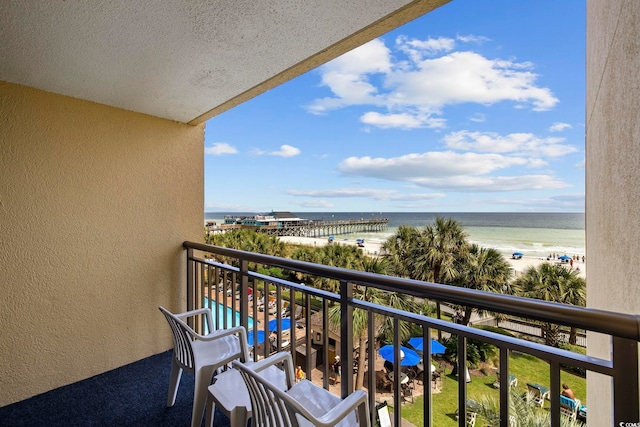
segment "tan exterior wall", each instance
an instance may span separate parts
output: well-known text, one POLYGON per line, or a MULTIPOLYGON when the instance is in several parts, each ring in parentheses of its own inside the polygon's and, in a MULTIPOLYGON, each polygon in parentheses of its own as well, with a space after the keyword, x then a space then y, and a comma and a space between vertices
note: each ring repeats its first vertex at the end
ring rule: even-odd
POLYGON ((172 348, 169 330, 157 307, 162 304, 176 310, 184 307, 185 257, 181 245, 184 240, 201 240, 203 232, 203 149, 204 125, 190 126, 11 84, 0 82, 0 283, 3 289, 0 304, 0 361, 0 407, 60 386, 80 380, 172 348))
MULTIPOLYGON (((640 313, 640 289, 638 285, 640 266, 636 259, 640 251, 640 79, 640 3, 636 0, 587 0, 587 87, 586 124, 587 128, 586 153, 586 240, 589 275, 587 286, 587 306, 627 313, 640 313)), ((611 380, 595 374, 588 374, 588 389, 589 425, 598 426, 612 425, 611 412, 611 380)), ((590 334, 588 338, 588 352, 594 356, 610 358, 609 339, 590 334)), ((626 420, 633 423, 639 420, 626 420)))

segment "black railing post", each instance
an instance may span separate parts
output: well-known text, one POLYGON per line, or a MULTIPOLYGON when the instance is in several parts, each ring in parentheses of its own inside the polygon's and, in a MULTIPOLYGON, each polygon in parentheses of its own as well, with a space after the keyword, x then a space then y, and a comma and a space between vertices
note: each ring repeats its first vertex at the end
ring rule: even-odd
MULTIPOLYGON (((367 365, 368 371, 368 381, 367 385, 369 392, 369 402, 370 410, 372 415, 371 420, 371 425, 376 426, 376 391, 377 381, 375 367, 375 346, 374 327, 368 327, 367 336, 367 343, 366 356, 368 361, 367 365)), ((368 325, 375 325, 375 320, 374 313, 370 310, 368 313, 368 325)), ((359 357, 366 357, 361 348, 359 357)))
POLYGON ((614 425, 629 425, 626 423, 638 423, 640 420, 640 405, 638 397, 639 384, 638 375, 639 371, 638 366, 638 342, 622 338, 613 337, 613 391, 614 413, 614 425))
POLYGON ((187 271, 186 296, 187 304, 186 311, 192 311, 195 307, 195 298, 196 286, 194 282, 194 275, 195 263, 193 260, 193 256, 194 250, 188 247, 187 252, 187 260, 186 267, 187 271))
POLYGON ((559 427, 560 425, 560 377, 560 365, 558 360, 549 360, 550 372, 550 392, 549 397, 550 401, 550 405, 551 427, 559 427))
POLYGON ((323 307, 322 312, 322 338, 323 360, 323 388, 329 389, 329 383, 328 379, 330 374, 329 371, 329 365, 334 362, 329 360, 328 352, 329 344, 329 330, 328 311, 329 307, 327 299, 323 299, 322 304, 323 307))
POLYGON ((401 362, 402 358, 400 346, 400 320, 397 316, 393 318, 394 331, 393 346, 394 346, 393 367, 393 381, 394 403, 394 412, 393 410, 394 421, 393 425, 397 426, 401 426, 401 409, 403 397, 401 387, 401 362))
MULTIPOLYGON (((249 277, 248 274, 248 261, 244 260, 240 260, 240 288, 241 286, 240 295, 241 295, 240 302, 240 319, 241 325, 245 327, 248 331, 248 317, 249 313, 248 290, 249 277)), ((235 298, 235 289, 232 289, 232 305, 233 303, 233 298, 235 298)), ((233 288, 235 288, 235 283, 232 284, 233 288)), ((253 342, 257 344, 257 340, 253 342)))
POLYGON ((341 399, 345 398, 354 390, 353 377, 353 353, 351 349, 353 348, 353 308, 351 304, 353 296, 353 284, 346 281, 340 281, 340 293, 341 333, 340 337, 341 375, 340 379, 341 383, 341 399))
POLYGON ((505 427, 509 426, 509 403, 511 387, 509 365, 509 349, 506 347, 500 347, 499 354, 500 359, 499 366, 500 371, 498 380, 500 385, 499 396, 500 394, 500 426, 505 427))
MULTIPOLYGON (((305 342, 306 361, 305 371, 307 376, 311 381, 312 371, 316 367, 311 363, 315 360, 312 356, 314 350, 312 344, 312 337, 310 333, 311 324, 310 320, 311 304, 311 299, 308 293, 304 295, 305 309, 305 323, 306 327, 305 342)), ((293 307, 290 316, 297 329, 297 321, 293 307)), ((295 301, 295 290, 291 289, 292 296, 291 301, 295 301)), ((295 341, 296 333, 294 329, 294 339, 295 341)), ((302 308, 302 300, 300 305, 302 308)))
POLYGON ((424 427, 432 427, 432 390, 431 385, 434 372, 431 369, 432 364, 431 349, 431 329, 426 325, 423 329, 423 390, 424 394, 423 413, 423 423, 424 427))
POLYGON ((466 337, 459 335, 457 337, 457 366, 458 388, 458 423, 459 427, 463 427, 467 426, 466 419, 467 414, 466 401, 467 390, 466 383, 467 364, 466 359, 466 337))

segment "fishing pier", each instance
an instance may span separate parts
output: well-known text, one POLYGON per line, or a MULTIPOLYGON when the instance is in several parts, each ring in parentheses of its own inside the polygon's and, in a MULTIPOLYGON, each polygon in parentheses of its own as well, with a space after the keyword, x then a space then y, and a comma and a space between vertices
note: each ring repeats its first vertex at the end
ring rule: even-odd
POLYGON ((316 238, 329 236, 368 232, 377 232, 384 231, 388 224, 388 219, 384 218, 366 219, 353 219, 333 221, 316 221, 310 220, 286 221, 278 221, 260 225, 250 224, 231 224, 211 225, 207 227, 210 233, 222 233, 230 230, 239 229, 247 229, 275 236, 287 236, 316 238))
POLYGON ((266 233, 270 235, 281 236, 310 237, 314 238, 321 237, 327 237, 333 235, 338 235, 368 232, 378 232, 386 230, 388 219, 380 218, 378 219, 355 219, 335 221, 312 221, 296 224, 284 224, 281 226, 268 226, 254 227, 257 231, 266 233))

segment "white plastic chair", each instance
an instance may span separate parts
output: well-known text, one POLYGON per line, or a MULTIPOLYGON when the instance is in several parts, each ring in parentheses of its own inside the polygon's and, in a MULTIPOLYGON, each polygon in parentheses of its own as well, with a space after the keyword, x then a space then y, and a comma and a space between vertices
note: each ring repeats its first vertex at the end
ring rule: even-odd
POLYGON ((233 361, 233 367, 239 370, 248 388, 253 410, 253 427, 296 427, 305 426, 328 427, 338 426, 342 427, 351 426, 370 427, 370 415, 367 395, 363 390, 358 390, 352 393, 344 400, 306 379, 295 383, 294 370, 291 354, 287 352, 281 352, 250 366, 237 361, 233 361), (284 391, 276 384, 272 383, 262 375, 261 371, 272 365, 283 365, 286 379, 286 387, 284 391))
POLYGON ((213 327, 211 309, 205 308, 177 314, 173 314, 161 306, 159 308, 166 318, 172 331, 174 344, 173 356, 170 378, 167 407, 173 406, 175 402, 178 388, 183 370, 195 375, 194 397, 191 427, 200 427, 204 412, 207 395, 207 389, 211 382, 214 372, 219 368, 236 359, 249 360, 249 354, 245 327, 240 326, 232 328, 212 331, 213 327), (205 315, 208 328, 211 332, 206 335, 199 334, 186 324, 183 319, 205 315))

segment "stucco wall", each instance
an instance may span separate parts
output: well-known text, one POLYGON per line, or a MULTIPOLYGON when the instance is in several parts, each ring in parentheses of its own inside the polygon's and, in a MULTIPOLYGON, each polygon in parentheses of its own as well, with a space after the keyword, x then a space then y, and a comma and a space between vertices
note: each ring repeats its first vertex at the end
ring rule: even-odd
MULTIPOLYGON (((587 87, 586 124, 587 128, 586 155, 586 239, 589 276, 587 283, 587 306, 628 313, 640 313, 640 290, 637 283, 640 276, 640 264, 636 259, 640 251, 640 79, 640 3, 636 0, 587 0, 587 87)), ((589 373, 588 387, 589 425, 599 426, 612 425, 610 379, 589 373)), ((609 339, 591 333, 588 337, 588 352, 594 356, 610 358, 609 339)), ((625 420, 632 423, 639 420, 625 420)))
POLYGON ((0 280, 2 295, 0 302, 0 361, 0 406, 100 373, 166 350, 172 347, 168 326, 156 307, 163 304, 174 309, 182 308, 185 282, 183 240, 201 240, 203 223, 203 125, 194 127, 7 83, 0 82, 0 280))

